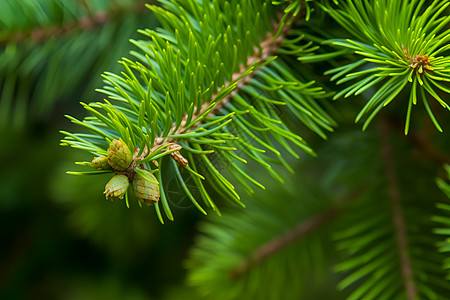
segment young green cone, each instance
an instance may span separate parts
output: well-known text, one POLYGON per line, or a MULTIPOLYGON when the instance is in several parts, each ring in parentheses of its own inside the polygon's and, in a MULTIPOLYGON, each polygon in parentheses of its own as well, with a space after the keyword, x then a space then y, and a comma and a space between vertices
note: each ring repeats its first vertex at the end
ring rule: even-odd
POLYGON ((92 161, 92 165, 93 163, 94 167, 100 170, 105 170, 112 169, 108 162, 108 158, 106 156, 103 156, 99 157, 95 157, 92 161))
POLYGON ((129 167, 133 160, 133 155, 130 150, 124 142, 120 139, 114 139, 110 144, 107 153, 107 159, 110 166, 114 169, 120 171, 124 171, 129 167))
POLYGON ((113 200, 118 198, 122 199, 124 196, 127 190, 129 185, 129 181, 127 176, 123 175, 119 174, 121 175, 115 175, 106 185, 104 194, 106 194, 106 198, 110 200, 113 200))
POLYGON ((155 176, 146 170, 141 170, 145 172, 145 176, 147 179, 151 179, 151 181, 144 179, 140 174, 136 174, 133 180, 133 189, 137 198, 142 202, 146 204, 158 203, 160 197, 159 184, 155 176))

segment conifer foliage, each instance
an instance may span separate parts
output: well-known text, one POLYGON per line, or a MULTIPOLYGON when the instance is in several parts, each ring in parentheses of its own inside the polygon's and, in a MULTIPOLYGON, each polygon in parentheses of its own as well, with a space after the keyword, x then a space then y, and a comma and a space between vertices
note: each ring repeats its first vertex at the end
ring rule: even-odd
MULTIPOLYGON (((212 2, 181 1, 177 2, 162 1, 163 7, 149 6, 158 18, 164 28, 155 31, 145 30, 141 32, 147 39, 132 42, 141 50, 132 53, 137 60, 125 59, 121 61, 124 71, 119 75, 108 73, 104 75, 106 86, 100 90, 110 98, 102 103, 82 104, 93 115, 81 121, 69 116, 73 122, 93 132, 89 134, 62 132, 68 136, 61 143, 86 150, 97 156, 104 156, 113 140, 122 139, 129 150, 145 157, 135 160, 138 168, 132 170, 146 169, 155 174, 160 184, 160 200, 153 205, 162 223, 162 209, 171 221, 173 217, 164 189, 163 175, 168 169, 175 173, 187 196, 200 211, 206 214, 204 205, 219 213, 218 208, 206 187, 206 183, 224 198, 242 206, 241 198, 234 185, 217 170, 212 161, 212 157, 226 164, 231 174, 250 193, 254 192, 252 186, 265 188, 242 168, 249 158, 258 163, 270 173, 275 180, 283 181, 282 177, 273 169, 272 164, 284 164, 289 167, 279 149, 283 149, 294 157, 298 157, 295 147, 313 155, 312 150, 302 137, 293 132, 279 115, 280 110, 286 110, 312 131, 325 138, 325 131, 331 131, 335 123, 323 108, 320 101, 327 94, 311 80, 304 80, 282 60, 277 58, 277 53, 307 53, 311 51, 308 45, 296 44, 302 37, 294 36, 289 39, 291 18, 297 13, 288 13, 280 18, 270 1, 212 2), (185 182, 186 173, 193 177, 196 188, 200 191, 200 200, 193 197, 185 182), (246 156, 235 154, 237 149, 246 156), (170 161, 165 165, 167 156, 170 161)), ((88 173, 104 173, 105 169, 88 173)))
POLYGON ((444 54, 449 51, 449 30, 450 18, 445 13, 450 5, 448 1, 390 1, 356 1, 343 2, 338 8, 323 7, 336 21, 353 36, 349 39, 332 39, 327 41, 334 45, 344 47, 359 56, 359 60, 327 71, 327 74, 334 74, 332 80, 340 79, 337 84, 354 80, 358 81, 334 94, 334 99, 360 94, 369 88, 380 83, 378 90, 365 105, 358 115, 356 121, 360 120, 364 114, 371 112, 364 125, 364 129, 379 111, 396 98, 404 89, 408 88, 409 96, 405 128, 406 135, 410 127, 412 107, 421 101, 425 107, 431 119, 438 130, 443 131, 431 110, 429 103, 430 98, 437 102, 445 109, 450 110, 450 105, 439 96, 438 91, 441 90, 448 94, 449 90, 445 83, 450 82, 450 58, 444 54))
POLYGON ((87 151, 92 161, 77 163, 90 170, 68 172, 76 175, 109 173, 112 179, 106 185, 106 198, 131 206, 136 197, 138 205, 153 206, 160 222, 174 220, 167 182, 174 178, 186 197, 201 213, 215 212, 218 216, 210 217, 200 225, 200 235, 186 263, 189 270, 188 282, 207 299, 341 299, 448 299, 450 295, 448 276, 448 241, 441 240, 449 231, 448 185, 441 174, 443 164, 450 163, 448 133, 444 132, 449 125, 450 39, 449 2, 436 0, 343 0, 339 1, 201 0, 160 1, 158 6, 148 5, 160 22, 161 28, 141 30, 142 40, 131 40, 136 49, 120 61, 122 73, 104 73, 104 87, 98 90, 108 97, 103 102, 81 103, 90 115, 82 120, 68 116, 79 132, 63 131, 62 144, 87 151), (326 281, 331 281, 339 291, 327 293, 319 288, 326 281), (228 199, 234 206, 221 213, 218 199, 228 199), (261 182, 258 168, 267 172, 274 180, 261 182), (362 131, 353 124, 354 117, 359 121, 367 115, 362 131), (257 196, 245 201, 242 191, 257 196), (297 171, 296 182, 290 180, 290 172, 297 171), (352 97, 350 103, 331 100, 352 97), (412 110, 420 101, 421 105, 413 115, 412 110))

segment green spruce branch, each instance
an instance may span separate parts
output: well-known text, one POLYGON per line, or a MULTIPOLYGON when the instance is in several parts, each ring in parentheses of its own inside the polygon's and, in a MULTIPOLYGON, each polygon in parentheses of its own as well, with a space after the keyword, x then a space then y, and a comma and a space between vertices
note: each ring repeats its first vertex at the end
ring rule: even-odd
POLYGON ((340 211, 335 208, 331 208, 327 210, 311 217, 309 219, 303 220, 298 224, 284 233, 275 237, 259 247, 252 252, 249 257, 239 263, 234 269, 230 271, 230 275, 232 278, 236 278, 240 277, 251 269, 262 263, 273 255, 287 247, 307 235, 312 233, 326 223, 330 222, 339 215, 340 211))
POLYGON ((200 234, 195 246, 191 250, 186 265, 189 270, 188 283, 198 289, 200 296, 204 299, 234 299, 238 298, 259 299, 274 299, 279 298, 296 299, 312 286, 321 284, 325 273, 330 256, 328 251, 331 239, 330 230, 334 225, 339 209, 330 209, 330 200, 320 190, 316 190, 304 176, 300 182, 289 182, 284 185, 274 183, 270 190, 257 192, 257 199, 249 199, 246 210, 234 210, 226 212, 219 218, 210 217, 199 225, 200 234), (272 201, 272 196, 284 201, 272 201), (296 283, 286 288, 286 282, 296 283), (295 193, 305 197, 292 197, 295 193), (253 211, 250 215, 245 211, 253 211), (270 197, 260 197, 268 194, 270 197), (286 206, 291 209, 285 211, 286 206))
MULTIPOLYGON (((237 149, 266 169, 276 179, 282 181, 282 177, 271 167, 271 162, 289 166, 275 145, 274 140, 291 155, 298 157, 291 145, 313 154, 312 150, 301 137, 291 131, 279 114, 279 109, 284 110, 283 106, 314 132, 325 138, 325 130, 330 132, 335 124, 317 100, 327 95, 322 89, 314 86, 314 81, 304 82, 276 55, 278 51, 293 51, 297 54, 310 52, 308 44, 298 44, 302 37, 288 38, 293 16, 298 14, 289 12, 278 18, 275 8, 267 0, 258 5, 252 1, 245 1, 236 6, 237 14, 233 12, 229 2, 198 5, 190 1, 181 3, 161 1, 164 7, 149 6, 165 28, 157 31, 147 30, 140 32, 151 40, 132 41, 141 51, 131 53, 139 60, 124 59, 121 63, 125 69, 120 76, 110 73, 104 75, 106 86, 100 90, 110 98, 103 103, 82 104, 93 115, 82 121, 69 117, 73 122, 86 128, 94 134, 62 132, 67 135, 62 144, 86 150, 97 156, 104 156, 109 144, 114 140, 122 139, 133 155, 137 167, 154 172, 158 181, 161 201, 153 204, 159 219, 163 222, 160 204, 168 219, 173 219, 163 182, 163 158, 169 155, 177 162, 166 167, 177 177, 187 196, 202 213, 206 211, 188 188, 186 174, 193 178, 203 204, 219 214, 218 208, 203 182, 207 182, 219 195, 239 205, 243 205, 233 184, 218 171, 210 159, 212 153, 228 166, 231 174, 251 194, 254 189, 246 182, 265 188, 243 169, 248 160, 233 153, 237 149), (184 173, 177 169, 177 164, 184 168, 184 173), (197 20, 195 16, 203 16, 202 22, 197 20), (253 28, 254 32, 250 33, 247 28, 253 28), (256 141, 253 146, 247 141, 256 141)), ((125 171, 115 169, 116 176, 125 171)), ((132 182, 134 175, 129 173, 128 177, 132 182)), ((128 194, 118 193, 126 199, 128 194)))
MULTIPOLYGON (((68 8, 58 1, 50 1, 47 3, 39 3, 37 8, 29 1, 20 2, 21 8, 13 8, 16 10, 24 10, 25 14, 33 12, 37 10, 42 12, 43 16, 38 20, 37 24, 29 24, 18 26, 14 24, 8 24, 8 28, 3 28, 0 40, 0 46, 5 46, 11 43, 18 44, 31 41, 37 43, 41 43, 51 38, 53 39, 73 32, 90 30, 104 25, 112 19, 118 18, 125 13, 142 13, 145 2, 137 3, 130 2, 132 8, 118 5, 118 3, 111 3, 110 6, 103 10, 93 7, 85 2, 76 4, 72 7, 68 8), (69 14, 72 10, 72 16, 62 21, 57 20, 57 16, 65 15, 69 14), (47 11, 52 11, 51 15, 44 16, 47 11), (78 10, 85 12, 83 13, 79 12, 73 13, 78 10), (53 5, 53 9, 49 8, 53 5)), ((8 5, 6 1, 3 5, 8 5)), ((4 6, 3 10, 8 10, 4 6)), ((26 20, 31 22, 31 19, 26 20)))
POLYGON ((252 252, 249 256, 241 261, 235 268, 230 271, 231 278, 238 278, 249 272, 254 268, 261 264, 266 260, 270 260, 272 256, 276 255, 278 252, 283 251, 286 247, 290 247, 293 243, 297 242, 332 222, 342 214, 346 203, 353 201, 361 196, 366 190, 361 189, 354 191, 343 200, 335 200, 336 204, 328 208, 313 215, 306 219, 302 220, 294 226, 274 237, 254 250, 252 252))
MULTIPOLYGON (((431 233, 435 226, 429 219, 438 212, 434 207, 441 199, 431 176, 425 181, 421 174, 431 175, 434 170, 423 164, 415 164, 409 140, 397 138, 404 134, 394 130, 388 122, 378 128, 370 129, 363 133, 350 134, 346 131, 337 136, 330 137, 329 144, 318 152, 319 157, 329 158, 311 162, 309 167, 301 167, 292 193, 278 190, 276 186, 272 186, 272 191, 264 191, 248 207, 252 214, 245 217, 243 212, 229 212, 224 214, 221 220, 207 220, 199 227, 202 234, 191 251, 187 265, 190 271, 188 282, 200 290, 206 299, 217 297, 232 299, 239 295, 264 299, 276 299, 264 286, 272 274, 286 274, 297 287, 279 290, 278 282, 289 279, 281 275, 271 287, 287 299, 296 299, 308 296, 306 290, 314 290, 313 285, 306 287, 312 275, 333 263, 340 279, 336 286, 342 292, 332 295, 350 299, 395 299, 406 298, 445 299, 449 289, 442 266, 445 256, 437 252, 436 245, 440 239, 439 235, 431 233), (339 213, 318 223, 313 222, 328 214, 335 204, 343 202, 336 199, 347 199, 339 208, 339 213), (317 225, 305 234, 296 234, 296 229, 312 222, 317 225), (311 210, 311 203, 324 206, 323 210, 311 210), (327 167, 324 174, 315 174, 313 170, 327 167), (320 192, 309 192, 305 186, 319 188, 320 192), (310 253, 317 253, 313 260, 310 253), (296 270, 291 270, 290 265, 296 266, 296 270), (313 185, 320 181, 319 187, 313 185)), ((288 191, 292 189, 289 184, 281 188, 288 191)), ((446 229, 442 228, 436 233, 445 234, 446 229)), ((446 218, 440 218, 439 223, 444 224, 446 218)))
MULTIPOLYGON (((427 1, 423 0, 401 1, 374 1, 352 0, 333 8, 330 4, 326 4, 321 7, 355 39, 329 39, 325 43, 344 49, 334 53, 334 56, 353 53, 356 61, 329 70, 324 74, 333 75, 330 80, 335 81, 338 85, 349 82, 354 82, 344 87, 334 95, 333 99, 355 97, 376 87, 376 92, 370 94, 370 98, 357 115, 355 122, 360 121, 365 115, 370 114, 364 123, 363 130, 367 127, 382 108, 388 105, 395 99, 401 97, 405 90, 409 94, 404 131, 405 135, 408 134, 411 122, 412 109, 421 101, 434 125, 439 131, 443 131, 436 118, 429 101, 435 101, 446 110, 450 110, 449 105, 446 98, 440 95, 450 93, 448 85, 450 81, 450 59, 448 55, 449 51, 450 30, 447 26, 450 22, 450 17, 445 14, 450 4, 446 1, 427 1)), ((302 62, 319 61, 329 58, 330 54, 299 57, 302 62)))
POLYGON ((245 64, 239 66, 239 70, 231 75, 231 81, 225 83, 211 96, 211 100, 204 103, 198 108, 194 107, 194 112, 191 117, 185 113, 180 124, 174 124, 168 133, 174 137, 165 138, 163 135, 156 138, 155 142, 151 151, 152 152, 158 148, 170 144, 175 143, 180 139, 175 136, 195 131, 202 123, 202 119, 210 117, 211 118, 216 117, 225 106, 229 103, 233 96, 237 94, 238 90, 248 84, 252 79, 252 74, 246 66, 253 66, 256 68, 274 55, 279 48, 289 29, 289 26, 281 26, 274 21, 272 32, 278 32, 280 28, 282 30, 277 37, 268 32, 265 38, 261 40, 258 48, 255 48, 254 54, 248 57, 245 64), (234 90, 219 100, 216 100, 220 92, 229 88, 234 90), (188 118, 198 121, 194 124, 192 123, 188 124, 188 118))

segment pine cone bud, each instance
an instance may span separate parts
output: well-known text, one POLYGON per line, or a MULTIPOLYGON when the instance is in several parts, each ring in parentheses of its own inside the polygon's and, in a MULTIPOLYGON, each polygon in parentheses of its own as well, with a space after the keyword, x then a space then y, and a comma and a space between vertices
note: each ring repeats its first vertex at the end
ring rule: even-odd
POLYGON ((145 170, 143 170, 147 175, 149 177, 154 181, 152 182, 148 181, 138 174, 136 174, 133 180, 133 189, 138 199, 142 202, 146 204, 158 203, 160 197, 159 184, 155 176, 151 173, 145 170))
POLYGON ((92 161, 93 166, 99 170, 104 170, 111 169, 113 168, 109 165, 108 160, 106 156, 103 156, 99 157, 95 157, 92 161))
POLYGON ((115 175, 106 185, 104 194, 106 194, 106 198, 110 200, 113 200, 118 198, 122 199, 124 196, 127 190, 129 185, 129 181, 127 176, 121 174, 119 175, 115 175))
POLYGON ((114 169, 119 171, 123 171, 127 169, 130 165, 133 160, 133 156, 130 150, 125 143, 121 140, 114 139, 111 143, 107 152, 107 157, 109 165, 114 169))

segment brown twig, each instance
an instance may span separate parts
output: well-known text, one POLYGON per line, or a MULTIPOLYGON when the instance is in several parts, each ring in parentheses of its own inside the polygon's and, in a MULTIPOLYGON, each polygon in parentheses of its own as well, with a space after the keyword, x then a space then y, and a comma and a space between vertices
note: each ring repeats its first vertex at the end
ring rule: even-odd
POLYGON ((238 278, 255 266, 259 264, 272 255, 283 249, 292 243, 307 235, 335 218, 341 212, 336 208, 332 208, 325 211, 311 217, 311 218, 304 220, 288 231, 281 235, 274 238, 253 251, 251 255, 240 263, 239 265, 230 272, 230 277, 234 279, 238 278))
POLYGON ((279 236, 275 237, 252 252, 249 257, 244 260, 230 272, 230 277, 234 279, 238 278, 256 266, 262 263, 272 255, 282 250, 294 242, 303 238, 312 232, 319 229, 339 216, 343 211, 342 205, 353 201, 359 198, 364 193, 368 190, 364 187, 355 190, 349 195, 343 199, 335 201, 336 205, 309 218, 300 222, 295 226, 279 236))
POLYGON ((396 232, 396 240, 401 262, 401 268, 403 280, 403 284, 406 291, 407 299, 412 300, 416 299, 417 291, 414 281, 411 260, 407 249, 408 241, 404 217, 401 205, 401 195, 398 187, 397 176, 395 168, 395 161, 393 151, 390 142, 390 128, 387 120, 384 119, 380 121, 379 129, 382 145, 381 152, 385 168, 388 185, 388 193, 391 201, 393 213, 393 221, 396 232))

